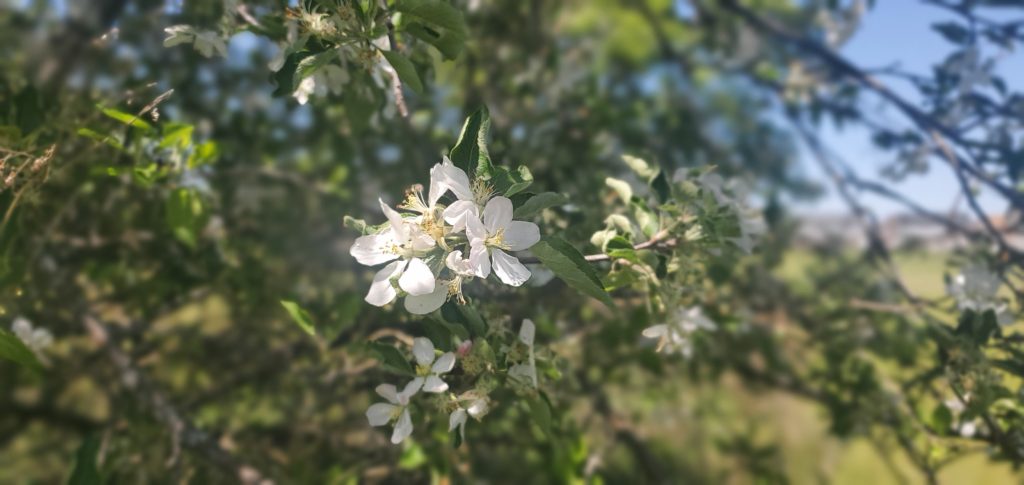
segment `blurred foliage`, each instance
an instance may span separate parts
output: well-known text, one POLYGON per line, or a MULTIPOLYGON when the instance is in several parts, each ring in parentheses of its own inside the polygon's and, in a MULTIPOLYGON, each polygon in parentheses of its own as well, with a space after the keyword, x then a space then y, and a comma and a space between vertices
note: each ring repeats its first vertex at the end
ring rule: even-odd
MULTIPOLYGON (((53 333, 55 344, 39 352, 0 332, 0 439, 0 483, 190 482, 369 483, 475 482, 800 483, 884 475, 932 482, 964 455, 988 480, 1010 480, 1010 472, 988 462, 1024 462, 1024 348, 1015 327, 999 325, 995 310, 962 310, 937 290, 942 272, 981 260, 1004 280, 1002 299, 1020 298, 1020 252, 989 230, 963 230, 971 244, 942 261, 921 262, 872 242, 862 251, 831 244, 796 250, 792 201, 811 199, 829 182, 807 179, 796 164, 797 146, 824 124, 865 126, 892 158, 880 185, 946 165, 999 194, 1020 213, 1022 96, 994 73, 982 51, 1020 44, 1023 24, 986 13, 1016 12, 1017 2, 924 1, 955 19, 933 26, 954 52, 930 73, 880 72, 912 83, 923 97, 899 124, 878 120, 870 107, 888 96, 830 56, 855 30, 870 2, 814 1, 419 0, 215 1, 101 0, 90 2, 10 1, 0 6, 0 324, 21 316, 53 333), (360 229, 342 226, 343 217, 377 215, 379 196, 392 202, 456 144, 464 118, 488 107, 491 137, 486 152, 459 155, 494 162, 507 190, 532 180, 530 199, 517 200, 517 217, 538 220, 546 239, 535 255, 563 278, 516 290, 490 283, 467 294, 480 314, 447 304, 439 319, 414 317, 397 306, 377 308, 362 302, 372 275, 347 254, 360 229), (536 321, 541 392, 495 392, 487 419, 467 426, 465 443, 454 449, 445 415, 417 409, 415 436, 397 447, 365 422, 374 387, 408 370, 409 336, 451 335, 474 328, 509 336, 525 317, 536 321), (668 253, 634 249, 670 226, 683 237, 696 227, 718 244, 743 234, 714 197, 693 183, 710 172, 746 182, 769 228, 752 256, 672 247, 668 253), (700 305, 719 330, 697 335, 691 358, 659 355, 640 333, 680 306, 700 305), (607 256, 593 271, 556 268, 571 250, 607 256), (878 456, 836 464, 835 448, 873 446, 878 456), (164 48, 165 28, 183 25, 181 44, 164 48), (954 144, 954 161, 929 137, 937 133, 954 144)), ((475 345, 485 362, 511 351, 475 345)), ((855 206, 853 211, 870 228, 870 215, 855 206)))

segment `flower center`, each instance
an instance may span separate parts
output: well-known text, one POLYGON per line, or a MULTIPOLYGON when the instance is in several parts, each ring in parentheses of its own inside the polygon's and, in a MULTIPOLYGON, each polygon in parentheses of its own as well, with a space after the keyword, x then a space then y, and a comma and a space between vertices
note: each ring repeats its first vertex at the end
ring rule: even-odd
POLYGON ((416 367, 416 372, 417 376, 426 376, 430 374, 431 374, 431 366, 429 365, 422 365, 418 364, 416 367))
POLYGON ((488 246, 506 250, 510 250, 510 246, 504 241, 504 228, 500 228, 496 232, 485 239, 485 245, 488 246))

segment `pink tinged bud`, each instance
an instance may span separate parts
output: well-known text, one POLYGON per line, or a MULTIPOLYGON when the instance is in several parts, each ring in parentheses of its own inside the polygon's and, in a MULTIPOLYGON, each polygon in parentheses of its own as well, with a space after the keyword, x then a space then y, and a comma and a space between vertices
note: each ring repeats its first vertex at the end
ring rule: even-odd
POLYGON ((457 355, 460 357, 464 357, 469 354, 472 348, 472 340, 466 340, 459 344, 456 350, 457 355))

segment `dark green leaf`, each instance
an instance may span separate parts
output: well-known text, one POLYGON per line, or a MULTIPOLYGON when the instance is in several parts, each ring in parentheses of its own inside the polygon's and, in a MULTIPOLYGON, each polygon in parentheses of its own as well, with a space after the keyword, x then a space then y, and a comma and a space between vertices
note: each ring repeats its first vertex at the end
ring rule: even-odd
POLYGON ((144 131, 148 131, 152 130, 152 126, 137 116, 111 108, 101 108, 101 110, 105 115, 122 123, 144 131))
POLYGON ((68 480, 68 485, 98 485, 104 483, 97 466, 97 457, 100 447, 100 440, 98 436, 90 434, 83 441, 76 453, 75 466, 68 480))
POLYGON ((612 300, 605 290, 595 270, 574 247, 564 240, 556 236, 546 236, 530 249, 532 253, 548 268, 557 276, 569 285, 587 295, 599 300, 610 308, 614 307, 612 300))
POLYGON ((524 203, 514 210, 514 217, 519 220, 526 219, 534 216, 547 208, 563 205, 567 203, 568 199, 564 195, 553 192, 545 192, 532 196, 524 203))
POLYGON ((477 173, 480 160, 486 157, 486 163, 490 167, 490 160, 486 153, 486 131, 489 124, 489 114, 486 107, 482 107, 467 118, 464 123, 457 142, 449 152, 449 157, 455 166, 460 168, 470 175, 477 173), (481 150, 481 140, 485 141, 481 150))
POLYGON ((464 47, 468 30, 462 12, 448 3, 440 0, 400 0, 393 5, 392 11, 402 12, 400 29, 432 45, 440 51, 446 59, 450 60, 456 58, 464 47))
POLYGON ((38 374, 42 374, 43 368, 33 351, 26 346, 17 336, 3 329, 0 329, 0 357, 14 362, 30 369, 38 374))
POLYGON ((410 60, 398 52, 386 50, 382 50, 381 52, 395 70, 400 80, 411 89, 418 94, 422 94, 424 90, 421 80, 414 66, 410 60))
POLYGON ((414 376, 415 372, 408 360, 396 347, 378 342, 372 341, 366 343, 365 347, 381 362, 381 366, 387 370, 402 375, 414 376))

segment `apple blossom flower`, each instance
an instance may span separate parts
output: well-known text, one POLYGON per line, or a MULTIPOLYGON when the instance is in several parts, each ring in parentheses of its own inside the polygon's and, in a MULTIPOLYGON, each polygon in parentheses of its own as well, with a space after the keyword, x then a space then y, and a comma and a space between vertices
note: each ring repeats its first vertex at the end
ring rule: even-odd
POLYGON ((395 300, 397 291, 392 283, 392 279, 398 278, 398 286, 412 296, 421 296, 435 294, 435 277, 432 271, 420 257, 435 246, 435 240, 420 229, 417 218, 404 219, 399 213, 388 206, 381 199, 380 204, 383 211, 389 220, 390 225, 377 233, 358 237, 349 252, 359 263, 370 266, 392 261, 376 274, 365 299, 369 303, 379 307, 395 300))
POLYGON ((665 350, 669 352, 679 351, 684 357, 689 358, 692 353, 692 344, 689 336, 700 330, 716 330, 715 323, 705 316, 699 306, 695 306, 688 309, 680 309, 675 312, 675 321, 654 325, 643 330, 642 335, 648 338, 654 338, 658 339, 657 351, 665 350))
POLYGON ((226 58, 227 53, 227 47, 222 37, 216 32, 205 30, 198 30, 191 26, 187 25, 174 25, 164 29, 164 32, 168 35, 163 42, 164 47, 170 47, 182 44, 192 43, 194 48, 205 57, 211 57, 215 54, 226 58))
POLYGON ((518 340, 526 346, 528 351, 527 361, 512 366, 508 372, 508 376, 530 382, 534 388, 538 388, 538 382, 536 369, 534 349, 535 326, 531 319, 524 319, 521 326, 518 336, 518 340))
POLYGON ((391 440, 392 444, 399 444, 413 432, 413 426, 408 407, 410 398, 418 392, 423 384, 422 379, 415 379, 406 385, 402 391, 398 392, 396 386, 389 384, 381 384, 375 390, 380 396, 386 399, 388 403, 376 403, 367 408, 366 415, 370 425, 374 427, 383 426, 395 420, 395 424, 391 440))
POLYGON ((43 352, 52 345, 54 339, 50 331, 44 328, 38 327, 34 328, 32 324, 28 319, 18 316, 12 323, 11 327, 12 331, 37 357, 41 361, 45 364, 49 364, 49 362, 43 352))
POLYGON ((982 265, 976 264, 968 264, 947 286, 947 292, 956 299, 958 308, 960 311, 970 310, 981 313, 991 309, 996 315, 999 325, 1008 325, 1014 322, 1014 317, 1008 310, 1008 305, 998 299, 997 294, 1001 285, 1001 281, 997 275, 982 265))
POLYGON ((465 438, 465 425, 467 421, 467 417, 472 417, 478 421, 488 412, 489 404, 486 396, 478 396, 475 391, 470 391, 459 397, 458 401, 468 401, 471 403, 466 407, 462 407, 461 403, 450 415, 449 420, 449 432, 458 429, 462 440, 465 438))
POLYGON ((414 341, 412 350, 414 358, 417 364, 417 376, 413 381, 420 381, 423 392, 440 393, 446 391, 449 385, 441 379, 441 375, 451 371, 454 366, 456 358, 454 353, 446 352, 435 358, 435 347, 429 338, 417 337, 414 341))
POLYGON ((421 186, 415 186, 407 196, 406 200, 401 207, 421 214, 420 222, 424 232, 428 233, 438 241, 442 243, 445 233, 442 220, 453 225, 451 232, 460 232, 465 226, 464 219, 468 213, 475 217, 478 211, 472 200, 472 194, 469 179, 465 172, 453 164, 448 157, 444 157, 442 163, 435 164, 430 170, 430 183, 427 200, 424 200, 421 186), (458 200, 438 215, 438 210, 443 207, 437 205, 439 200, 448 190, 452 192, 458 200), (459 204, 468 201, 469 205, 459 204))
POLYGON ((532 274, 518 259, 504 251, 518 251, 528 249, 540 240, 539 228, 535 223, 512 220, 513 208, 511 200, 500 195, 491 199, 484 208, 482 221, 472 217, 467 218, 466 232, 469 237, 471 249, 469 259, 477 276, 485 278, 489 275, 492 268, 502 282, 512 286, 521 286, 532 274))

